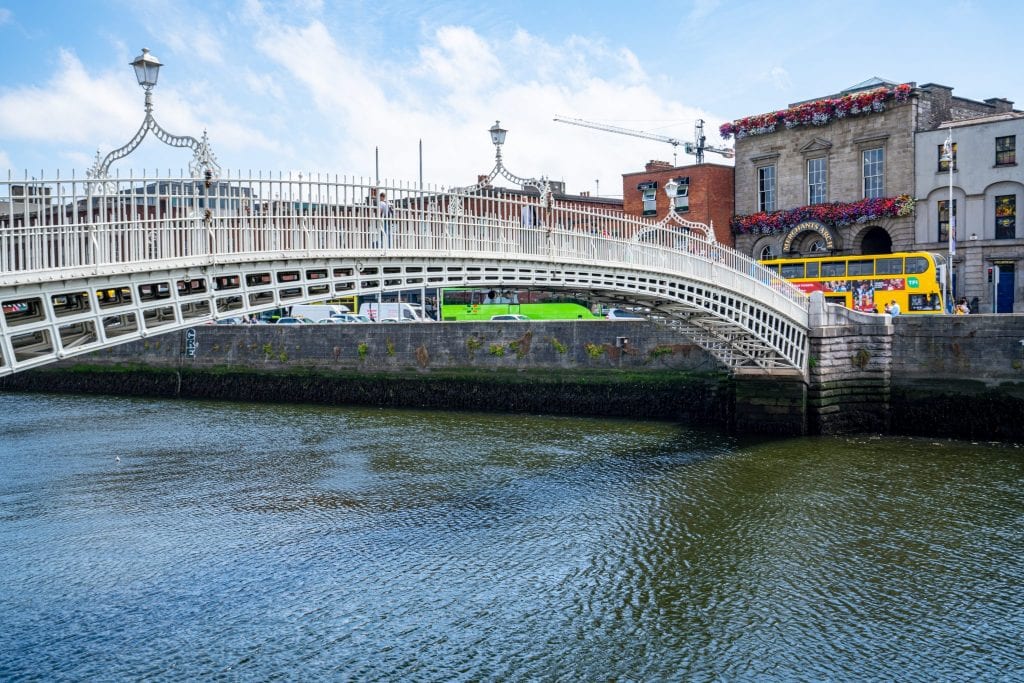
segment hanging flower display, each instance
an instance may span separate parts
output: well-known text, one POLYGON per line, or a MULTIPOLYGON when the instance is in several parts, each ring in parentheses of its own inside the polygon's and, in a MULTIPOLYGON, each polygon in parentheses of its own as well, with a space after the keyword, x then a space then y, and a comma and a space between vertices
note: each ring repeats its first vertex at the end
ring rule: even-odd
POLYGON ((773 234, 785 232, 803 221, 816 220, 831 226, 836 227, 888 217, 906 217, 914 213, 915 200, 908 195, 904 194, 895 197, 866 199, 850 203, 836 203, 810 205, 767 213, 763 212, 742 216, 735 216, 730 222, 733 234, 773 234))
POLYGON ((803 103, 784 110, 751 116, 723 124, 720 128, 721 139, 727 140, 734 136, 739 139, 749 136, 775 132, 780 124, 788 128, 806 125, 822 126, 836 119, 884 111, 886 101, 904 102, 909 98, 911 91, 910 84, 900 84, 891 89, 883 87, 861 92, 847 94, 837 98, 829 98, 803 103))

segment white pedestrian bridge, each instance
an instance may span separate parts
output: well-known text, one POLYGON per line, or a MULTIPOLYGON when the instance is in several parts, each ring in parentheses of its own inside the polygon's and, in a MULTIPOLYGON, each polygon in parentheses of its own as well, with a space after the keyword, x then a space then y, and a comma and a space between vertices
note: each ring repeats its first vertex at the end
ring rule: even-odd
POLYGON ((463 287, 518 287, 575 294, 596 303, 645 307, 653 319, 675 327, 681 336, 704 348, 734 372, 806 371, 808 326, 807 296, 753 260, 714 241, 705 225, 687 222, 674 213, 659 223, 571 201, 558 201, 550 193, 481 187, 442 190, 334 177, 228 177, 215 178, 8 179, 0 185, 0 376, 125 342, 243 314, 338 297, 463 287), (386 191, 391 215, 377 204, 380 191, 386 191))

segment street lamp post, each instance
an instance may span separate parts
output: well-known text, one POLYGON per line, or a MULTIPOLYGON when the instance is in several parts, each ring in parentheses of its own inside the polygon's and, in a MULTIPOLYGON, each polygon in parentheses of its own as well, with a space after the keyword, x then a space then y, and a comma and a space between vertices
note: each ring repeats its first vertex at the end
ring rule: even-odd
POLYGON ((524 188, 531 187, 537 189, 540 194, 540 205, 546 208, 550 206, 552 192, 547 178, 543 176, 539 179, 520 177, 510 172, 503 164, 501 152, 501 147, 504 143, 508 131, 500 126, 500 121, 496 121, 489 131, 492 143, 495 147, 495 166, 486 177, 474 185, 462 188, 452 188, 459 192, 475 192, 490 186, 491 181, 499 175, 524 188))
POLYGON ((109 168, 113 162, 127 156, 135 150, 151 130, 158 139, 170 146, 193 149, 194 156, 188 167, 192 177, 209 179, 219 176, 221 170, 210 147, 205 129, 200 140, 190 136, 181 136, 172 134, 163 129, 156 121, 153 115, 152 90, 157 83, 159 70, 163 65, 147 48, 143 48, 142 53, 129 64, 134 68, 138 83, 145 90, 145 117, 138 131, 128 143, 112 151, 101 159, 98 150, 94 164, 87 173, 89 178, 99 181, 109 179, 109 168))
POLYGON ((948 222, 947 231, 947 242, 948 252, 947 275, 943 282, 944 296, 944 304, 947 312, 953 312, 951 299, 954 295, 952 278, 953 264, 953 259, 956 253, 956 217, 954 209, 953 186, 954 158, 952 136, 952 125, 950 125, 948 135, 943 147, 943 152, 940 159, 947 162, 947 167, 949 179, 949 195, 947 209, 948 222))

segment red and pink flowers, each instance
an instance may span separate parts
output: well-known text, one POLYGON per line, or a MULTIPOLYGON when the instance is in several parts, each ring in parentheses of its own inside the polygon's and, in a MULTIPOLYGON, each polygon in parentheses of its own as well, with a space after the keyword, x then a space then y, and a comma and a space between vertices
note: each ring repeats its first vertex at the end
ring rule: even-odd
POLYGON ((780 123, 789 129, 803 125, 825 125, 831 121, 845 117, 884 111, 886 101, 891 99, 897 102, 904 102, 909 98, 911 91, 910 84, 900 84, 891 89, 883 86, 872 90, 849 94, 836 98, 826 98, 797 105, 788 109, 747 117, 723 124, 720 128, 721 136, 725 141, 734 136, 739 139, 749 136, 774 132, 780 123))
POLYGON ((834 227, 870 221, 880 218, 909 216, 913 214, 915 202, 909 195, 904 194, 895 197, 866 199, 850 203, 834 203, 810 205, 767 213, 761 212, 744 216, 735 216, 730 223, 733 234, 773 234, 787 231, 799 223, 808 220, 816 220, 834 227))

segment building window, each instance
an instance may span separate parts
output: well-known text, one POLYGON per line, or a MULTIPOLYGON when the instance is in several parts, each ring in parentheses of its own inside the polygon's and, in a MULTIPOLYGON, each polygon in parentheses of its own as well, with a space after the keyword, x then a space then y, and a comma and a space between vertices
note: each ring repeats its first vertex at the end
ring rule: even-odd
POLYGON ((826 202, 827 173, 826 159, 823 157, 808 160, 807 165, 808 197, 808 204, 819 204, 826 202))
MULTIPOLYGON (((948 172, 949 168, 949 160, 943 158, 944 154, 944 144, 937 145, 938 153, 938 172, 948 172)), ((954 171, 958 170, 956 161, 957 157, 957 143, 953 142, 952 145, 952 166, 954 171)))
POLYGON ((776 210, 776 167, 773 165, 757 168, 758 180, 758 211, 763 212, 771 212, 776 210))
POLYGON ((996 137, 995 142, 995 166, 1015 165, 1015 134, 1010 136, 996 137))
POLYGON ((651 216, 656 215, 657 211, 656 204, 657 192, 656 188, 643 189, 642 199, 643 203, 643 216, 651 216))
POLYGON ((874 149, 864 150, 862 157, 863 163, 863 180, 864 198, 880 198, 884 196, 884 155, 882 147, 874 149))
MULTIPOLYGON (((949 234, 950 218, 948 208, 949 203, 948 200, 940 200, 938 203, 938 242, 947 242, 949 238, 949 234)), ((954 199, 952 205, 954 224, 957 210, 956 199, 954 199)))
POLYGON ((690 210, 690 186, 688 182, 681 182, 676 189, 676 212, 683 213, 690 210))
POLYGON ((995 196, 995 239, 1014 239, 1016 236, 1016 195, 995 196))

